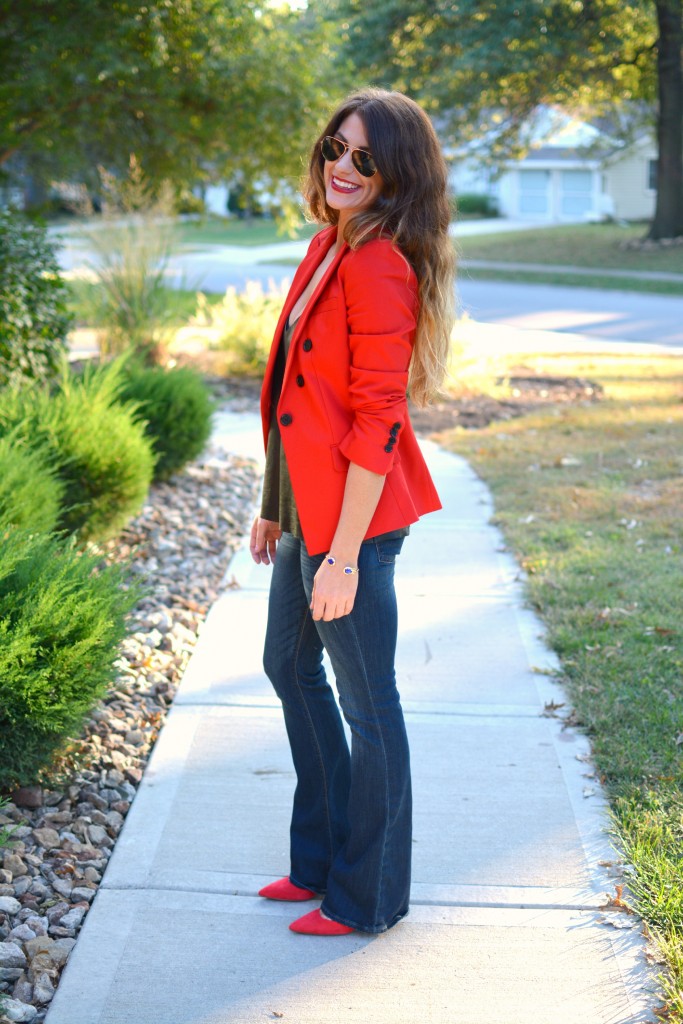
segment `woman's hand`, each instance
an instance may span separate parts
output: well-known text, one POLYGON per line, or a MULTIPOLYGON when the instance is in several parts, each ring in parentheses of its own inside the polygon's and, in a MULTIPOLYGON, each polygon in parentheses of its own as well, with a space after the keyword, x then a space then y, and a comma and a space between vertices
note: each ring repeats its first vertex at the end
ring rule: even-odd
POLYGON ((312 597, 310 608, 314 620, 331 621, 349 614, 353 608, 359 580, 358 574, 347 575, 343 571, 343 564, 338 559, 336 564, 331 566, 324 560, 314 578, 312 597))
POLYGON ((279 522, 270 521, 257 516, 252 526, 250 538, 250 550, 253 560, 258 564, 262 563, 267 565, 275 561, 277 543, 282 535, 279 522))

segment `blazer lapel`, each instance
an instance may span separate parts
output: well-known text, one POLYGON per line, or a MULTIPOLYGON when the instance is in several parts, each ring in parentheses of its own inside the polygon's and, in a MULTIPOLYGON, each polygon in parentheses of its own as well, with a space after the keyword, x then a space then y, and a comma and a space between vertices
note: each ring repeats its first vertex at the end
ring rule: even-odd
MULTIPOLYGON (((327 233, 322 231, 319 245, 307 253, 296 271, 276 327, 274 338, 264 376, 262 392, 262 403, 265 403, 265 396, 270 394, 271 380, 281 336, 290 313, 317 268, 328 253, 336 238, 336 230, 332 226, 327 233)), ((291 341, 290 354, 294 348, 294 344, 312 311, 318 298, 348 247, 345 243, 336 255, 315 288, 295 326, 291 341)), ((288 359, 285 369, 283 389, 292 360, 288 359)))

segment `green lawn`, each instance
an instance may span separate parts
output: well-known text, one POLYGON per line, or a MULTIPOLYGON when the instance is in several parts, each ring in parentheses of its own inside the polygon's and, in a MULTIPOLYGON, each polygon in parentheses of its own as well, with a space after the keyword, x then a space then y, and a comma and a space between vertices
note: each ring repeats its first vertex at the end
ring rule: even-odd
MULTIPOLYGON (((548 408, 477 431, 457 430, 442 436, 445 444, 468 459, 493 491, 497 521, 527 574, 527 597, 546 622, 549 640, 561 660, 561 672, 573 709, 571 718, 590 735, 597 770, 611 800, 616 832, 632 873, 628 875, 629 897, 658 943, 667 971, 662 980, 663 1017, 671 1024, 683 1023, 683 535, 681 528, 683 497, 683 359, 672 356, 552 356, 524 355, 524 363, 538 373, 587 377, 603 384, 606 397, 600 402, 548 408)), ((506 389, 495 381, 512 369, 503 356, 487 368, 489 387, 474 353, 460 375, 460 387, 474 384, 473 372, 480 387, 500 396, 506 389)))
POLYGON ((179 222, 176 232, 178 244, 184 247, 198 247, 206 244, 216 245, 255 246, 274 244, 294 239, 308 239, 320 229, 318 225, 304 224, 291 235, 280 229, 274 220, 257 219, 250 221, 209 219, 205 221, 179 222))
MULTIPOLYGON (((197 307, 197 292, 193 290, 186 290, 165 288, 167 308, 171 314, 171 324, 180 327, 187 323, 188 319, 196 313, 197 307)), ((65 283, 68 291, 68 307, 75 317, 75 326, 90 326, 91 324, 87 295, 91 290, 100 286, 82 281, 69 281, 65 283)), ((221 300, 222 294, 210 292, 204 292, 210 302, 221 300)))
POLYGON ((495 260, 499 261, 627 270, 663 271, 683 274, 683 246, 647 251, 623 250, 619 247, 623 242, 644 237, 647 225, 588 224, 584 225, 568 225, 486 235, 465 236, 456 240, 458 252, 463 258, 495 260))
POLYGON ((459 271, 459 277, 472 280, 503 281, 532 284, 539 284, 578 288, 589 288, 602 290, 625 291, 671 295, 683 295, 683 283, 667 281, 645 280, 601 275, 598 269, 591 276, 549 271, 545 272, 495 269, 462 266, 459 271))

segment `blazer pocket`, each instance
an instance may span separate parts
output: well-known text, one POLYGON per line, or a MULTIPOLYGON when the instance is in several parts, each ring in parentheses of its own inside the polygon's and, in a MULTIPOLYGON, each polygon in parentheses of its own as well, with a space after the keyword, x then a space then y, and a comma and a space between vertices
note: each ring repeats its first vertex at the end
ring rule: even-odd
POLYGON ((332 297, 318 302, 311 309, 310 315, 314 316, 319 313, 327 312, 336 310, 339 305, 338 297, 332 297))

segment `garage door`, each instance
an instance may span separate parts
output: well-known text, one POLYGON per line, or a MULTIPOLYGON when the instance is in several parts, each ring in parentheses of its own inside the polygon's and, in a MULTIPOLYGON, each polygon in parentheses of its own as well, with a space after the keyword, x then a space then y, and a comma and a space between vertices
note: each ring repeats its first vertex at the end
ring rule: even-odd
POLYGON ((561 216, 579 219, 592 210, 593 205, 592 192, 592 180, 593 176, 591 171, 575 170, 563 170, 561 174, 561 216))
POLYGON ((519 215, 533 218, 546 219, 550 212, 550 172, 546 170, 519 170, 519 215))

